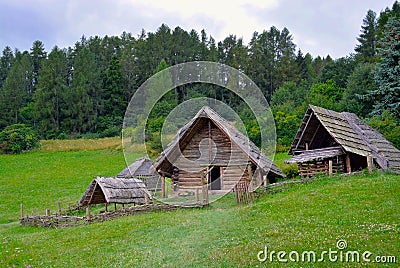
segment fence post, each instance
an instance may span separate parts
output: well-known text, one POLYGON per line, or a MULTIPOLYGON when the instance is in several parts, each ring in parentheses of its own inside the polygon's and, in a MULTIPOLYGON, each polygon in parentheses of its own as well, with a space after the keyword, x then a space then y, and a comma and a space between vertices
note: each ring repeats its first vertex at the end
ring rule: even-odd
POLYGON ((23 203, 20 204, 20 208, 21 218, 25 217, 24 216, 24 212, 23 203))
POLYGON ((329 163, 328 172, 328 176, 331 177, 332 177, 333 173, 333 161, 330 159, 328 163, 329 163))
POLYGON ((89 220, 90 220, 91 215, 90 214, 90 208, 88 205, 86 208, 86 219, 89 220))
POLYGON ((61 217, 61 205, 59 201, 58 204, 58 213, 61 217))
POLYGON ((46 216, 49 217, 50 215, 50 209, 46 209, 45 212, 46 216))

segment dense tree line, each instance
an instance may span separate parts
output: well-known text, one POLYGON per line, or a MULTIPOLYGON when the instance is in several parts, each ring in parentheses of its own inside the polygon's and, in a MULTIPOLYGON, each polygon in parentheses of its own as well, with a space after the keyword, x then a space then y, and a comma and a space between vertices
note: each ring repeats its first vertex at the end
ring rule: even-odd
MULTIPOLYGON (((163 23, 154 33, 144 31, 136 37, 124 32, 121 36, 83 37, 73 47, 63 48, 55 47, 47 53, 41 41, 35 41, 29 51, 12 50, 9 46, 4 49, 0 58, 0 131, 11 124, 23 124, 33 127, 43 139, 88 136, 110 136, 119 134, 126 106, 137 88, 153 74, 169 66, 185 62, 199 60, 219 62, 233 67, 248 75, 261 89, 272 107, 276 121, 279 143, 288 146, 293 137, 309 103, 336 110, 354 112, 388 136, 396 145, 400 147, 400 113, 400 4, 396 1, 391 8, 387 8, 378 15, 370 9, 362 22, 361 31, 354 53, 339 59, 315 57, 296 48, 292 36, 287 28, 280 30, 274 27, 260 33, 255 32, 248 45, 244 44, 242 39, 232 35, 219 42, 205 32, 187 31, 179 27, 171 29, 163 23), (389 131, 381 122, 386 122, 392 126, 389 131)), ((247 107, 235 94, 216 86, 203 84, 184 85, 173 90, 158 103, 151 114, 152 118, 148 125, 149 133, 158 132, 166 115, 178 104, 190 98, 205 96, 219 99, 240 111, 251 138, 256 141, 259 134, 247 107)))

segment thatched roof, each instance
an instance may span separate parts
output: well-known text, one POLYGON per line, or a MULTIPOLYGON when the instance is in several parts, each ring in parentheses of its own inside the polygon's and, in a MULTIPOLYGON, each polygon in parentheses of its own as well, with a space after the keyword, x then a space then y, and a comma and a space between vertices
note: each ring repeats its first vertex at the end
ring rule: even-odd
POLYGON ((132 178, 96 177, 90 184, 81 199, 80 202, 81 205, 108 203, 129 204, 132 203, 145 203, 146 199, 151 200, 151 196, 144 183, 140 179, 132 178))
POLYGON ((296 159, 302 162, 307 157, 311 162, 310 152, 305 152, 306 144, 310 145, 310 150, 326 147, 340 146, 344 152, 348 152, 363 156, 371 155, 376 163, 384 170, 389 169, 395 172, 400 172, 400 150, 394 147, 392 143, 385 139, 383 135, 367 125, 359 118, 355 114, 346 112, 338 112, 311 105, 310 104, 308 109, 291 146, 290 153, 295 155, 301 153, 296 159), (330 136, 334 144, 326 144, 327 136, 330 136), (318 132, 321 136, 317 136, 318 132))
POLYGON ((209 107, 205 106, 184 126, 179 130, 177 134, 155 162, 154 166, 155 170, 160 170, 171 172, 172 165, 169 161, 173 162, 179 154, 180 148, 184 148, 190 138, 196 131, 196 126, 199 121, 204 118, 209 119, 236 145, 250 158, 248 159, 264 172, 272 175, 276 177, 283 177, 284 175, 282 171, 268 158, 260 151, 260 149, 243 134, 217 113, 209 107))
POLYGON ((147 176, 151 176, 155 175, 151 172, 151 168, 154 163, 152 160, 146 157, 143 157, 138 159, 133 163, 123 170, 116 176, 118 177, 122 177, 126 178, 135 177, 147 176))
POLYGON ((119 178, 137 178, 143 181, 146 186, 148 190, 152 191, 161 190, 161 181, 160 176, 156 173, 157 174, 152 173, 152 167, 154 163, 152 160, 146 157, 143 157, 138 159, 133 163, 123 170, 116 176, 119 178))

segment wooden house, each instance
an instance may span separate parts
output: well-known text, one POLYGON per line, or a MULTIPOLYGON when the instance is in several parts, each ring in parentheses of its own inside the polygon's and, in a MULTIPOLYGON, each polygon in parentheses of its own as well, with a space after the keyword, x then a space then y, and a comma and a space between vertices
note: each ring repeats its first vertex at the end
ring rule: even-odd
POLYGON ((163 182, 165 177, 171 178, 175 191, 200 189, 206 185, 208 191, 221 192, 231 191, 239 181, 244 181, 251 182, 255 185, 267 181, 274 182, 276 177, 283 177, 282 171, 268 158, 243 134, 217 113, 208 107, 203 107, 186 125, 181 128, 168 146, 161 154, 154 164, 154 168, 162 177, 163 182))
POLYGON ((146 157, 143 157, 138 159, 133 163, 123 170, 117 175, 117 178, 136 178, 142 180, 146 186, 149 191, 157 191, 161 190, 161 183, 160 176, 156 173, 152 173, 152 167, 154 163, 152 160, 146 157))
POLYGON ((300 176, 312 176, 318 173, 323 173, 344 172, 348 173, 366 168, 372 170, 374 166, 385 170, 400 173, 400 151, 397 149, 377 131, 367 125, 359 118, 355 114, 346 112, 337 112, 319 107, 310 105, 305 115, 288 153, 294 156, 285 162, 290 163, 297 163, 300 176))
POLYGON ((95 204, 108 204, 112 203, 117 204, 143 204, 151 202, 152 198, 144 183, 140 179, 132 178, 125 178, 103 177, 96 177, 89 185, 87 189, 82 197, 80 201, 80 205, 85 206, 95 204))

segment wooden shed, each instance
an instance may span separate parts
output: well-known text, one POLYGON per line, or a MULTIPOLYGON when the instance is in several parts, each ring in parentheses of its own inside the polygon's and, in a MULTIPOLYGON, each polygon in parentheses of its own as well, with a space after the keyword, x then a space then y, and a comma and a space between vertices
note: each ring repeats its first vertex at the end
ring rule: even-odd
POLYGON ((117 175, 117 178, 137 178, 143 181, 149 191, 157 191, 161 190, 161 181, 160 176, 156 173, 152 173, 152 167, 154 163, 152 160, 146 157, 143 157, 138 159, 133 163, 123 170, 117 175))
POLYGON ((275 178, 284 176, 281 170, 268 158, 261 152, 259 148, 244 135, 212 109, 206 106, 199 111, 194 118, 181 128, 168 146, 161 154, 154 164, 154 168, 162 177, 163 182, 165 177, 171 177, 175 191, 185 190, 189 189, 193 190, 198 189, 206 185, 210 191, 218 192, 224 192, 231 191, 239 181, 251 181, 254 185, 265 183, 267 179, 271 182, 275 182, 275 178))
POLYGON ((151 195, 147 189, 145 184, 139 179, 133 178, 125 178, 103 177, 96 177, 89 185, 87 189, 81 199, 79 203, 83 206, 95 204, 107 204, 111 203, 118 204, 144 204, 149 202, 152 200, 151 195))
POLYGON ((300 176, 312 176, 318 173, 349 172, 360 170, 368 167, 370 170, 376 167, 394 172, 400 173, 400 151, 396 148, 377 131, 367 125, 353 113, 343 112, 339 113, 334 111, 311 105, 310 104, 308 109, 291 146, 289 153, 294 156, 285 162, 298 164, 300 176))

